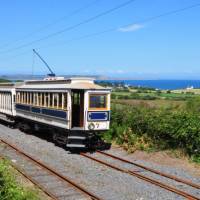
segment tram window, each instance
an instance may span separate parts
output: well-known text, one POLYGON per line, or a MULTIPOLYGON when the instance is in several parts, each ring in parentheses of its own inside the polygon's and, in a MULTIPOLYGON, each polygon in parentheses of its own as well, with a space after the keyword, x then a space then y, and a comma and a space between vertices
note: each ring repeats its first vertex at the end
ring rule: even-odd
POLYGON ((17 103, 20 103, 20 94, 21 93, 17 92, 17 103))
POLYGON ((21 93, 23 94, 23 103, 25 103, 25 92, 21 93))
POLYGON ((37 93, 33 93, 34 97, 34 103, 33 103, 36 107, 38 102, 37 97, 37 93))
POLYGON ((58 108, 61 109, 62 109, 62 101, 63 101, 62 97, 62 93, 59 93, 58 96, 58 108))
POLYGON ((28 104, 28 92, 24 92, 26 93, 25 98, 26 104, 28 104))
POLYGON ((38 99, 37 105, 40 106, 41 104, 41 93, 39 91, 38 95, 37 99, 38 99))
POLYGON ((25 92, 25 103, 28 104, 28 92, 25 92))
POLYGON ((34 100, 33 96, 33 92, 31 92, 30 95, 30 104, 34 105, 33 104, 34 100))
POLYGON ((24 94, 25 93, 21 92, 21 103, 24 103, 24 94))
POLYGON ((54 108, 58 108, 58 94, 56 93, 57 94, 53 94, 53 106, 54 108))
POLYGON ((33 104, 33 94, 34 93, 30 92, 30 104, 33 104))
POLYGON ((78 105, 80 105, 80 95, 78 93, 74 93, 73 100, 73 104, 78 105))
POLYGON ((24 104, 26 104, 26 92, 22 93, 24 94, 24 99, 23 97, 24 101, 24 104))
POLYGON ((47 107, 48 107, 48 93, 45 93, 44 96, 44 106, 47 107))
POLYGON ((20 92, 20 102, 23 103, 23 92, 20 92))
POLYGON ((27 92, 27 104, 29 104, 30 94, 31 93, 27 92))
POLYGON ((67 93, 63 93, 63 109, 66 110, 67 110, 67 95, 68 97, 67 93))
POLYGON ((106 106, 107 102, 107 95, 100 95, 92 94, 91 96, 90 94, 89 101, 89 107, 92 109, 98 108, 102 108, 106 109, 107 105, 106 106))
POLYGON ((50 93, 49 96, 49 107, 53 107, 53 93, 50 93))
POLYGON ((20 92, 20 103, 23 103, 23 94, 24 93, 20 92))
POLYGON ((15 104, 16 100, 16 95, 13 95, 13 101, 15 104))
POLYGON ((44 104, 45 100, 45 93, 41 93, 41 106, 44 107, 45 106, 45 102, 44 104))

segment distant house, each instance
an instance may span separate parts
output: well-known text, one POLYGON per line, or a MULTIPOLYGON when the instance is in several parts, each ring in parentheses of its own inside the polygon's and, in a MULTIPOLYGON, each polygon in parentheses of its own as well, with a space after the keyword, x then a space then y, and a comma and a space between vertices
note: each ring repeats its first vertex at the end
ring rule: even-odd
POLYGON ((190 90, 195 88, 192 86, 190 86, 186 88, 186 90, 190 90))

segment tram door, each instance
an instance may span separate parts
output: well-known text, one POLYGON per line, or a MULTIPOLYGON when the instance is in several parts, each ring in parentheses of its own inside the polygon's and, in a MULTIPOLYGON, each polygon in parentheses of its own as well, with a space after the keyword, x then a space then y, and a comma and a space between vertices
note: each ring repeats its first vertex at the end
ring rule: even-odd
POLYGON ((84 91, 82 90, 72 90, 72 128, 75 127, 83 127, 84 115, 84 91))

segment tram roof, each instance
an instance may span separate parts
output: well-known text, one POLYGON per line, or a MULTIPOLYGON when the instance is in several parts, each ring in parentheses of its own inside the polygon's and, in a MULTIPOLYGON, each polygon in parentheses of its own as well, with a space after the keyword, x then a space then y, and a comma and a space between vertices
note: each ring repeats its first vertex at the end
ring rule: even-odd
POLYGON ((78 77, 66 79, 58 77, 60 78, 57 79, 51 78, 43 80, 33 80, 25 81, 24 84, 15 88, 24 89, 73 89, 98 90, 110 90, 108 89, 107 89, 94 83, 94 79, 93 78, 83 77, 78 77))

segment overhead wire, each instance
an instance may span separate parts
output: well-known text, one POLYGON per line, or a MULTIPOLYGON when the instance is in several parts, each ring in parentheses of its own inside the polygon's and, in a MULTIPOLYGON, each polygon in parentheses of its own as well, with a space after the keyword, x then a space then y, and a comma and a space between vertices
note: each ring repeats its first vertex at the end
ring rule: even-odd
POLYGON ((80 22, 71 26, 65 28, 59 31, 53 33, 41 38, 25 44, 19 46, 15 48, 9 49, 5 51, 0 52, 0 54, 2 54, 14 51, 31 45, 42 41, 61 34, 68 31, 75 29, 80 26, 86 24, 95 20, 99 18, 109 14, 130 4, 137 0, 129 0, 125 2, 112 8, 94 16, 80 22))
MULTIPOLYGON (((200 3, 198 3, 196 4, 190 5, 185 7, 169 11, 155 16, 149 18, 143 19, 145 20, 141 20, 137 22, 134 23, 143 23, 144 23, 152 21, 163 17, 171 15, 182 12, 188 10, 192 9, 193 8, 199 7, 200 5, 200 3)), ((130 23, 126 25, 121 28, 126 27, 132 25, 133 23, 130 23)))
POLYGON ((85 10, 98 3, 101 0, 95 0, 91 2, 73 11, 69 14, 61 17, 48 24, 45 25, 26 35, 20 38, 15 40, 15 41, 5 44, 1 46, 0 45, 0 49, 11 45, 11 44, 16 43, 20 41, 22 41, 36 34, 37 33, 39 33, 49 28, 50 27, 51 27, 60 22, 70 18, 75 15, 85 10))
MULTIPOLYGON (((151 21, 156 20, 163 17, 173 15, 177 13, 179 13, 190 9, 195 8, 200 6, 200 3, 196 4, 194 4, 189 6, 177 9, 162 13, 161 14, 150 17, 147 18, 142 20, 134 21, 128 24, 120 26, 120 28, 125 28, 133 24, 144 23, 150 22, 151 21)), ((113 28, 106 29, 102 31, 89 34, 88 34, 75 38, 69 40, 61 43, 59 44, 52 44, 44 46, 37 47, 36 49, 41 49, 53 46, 58 46, 65 45, 71 42, 81 40, 88 38, 94 37, 100 35, 115 31, 119 30, 119 27, 111 27, 113 28)), ((22 52, 22 53, 17 55, 13 57, 11 58, 13 58, 30 53, 30 50, 26 50, 28 51, 22 52)))
MULTIPOLYGON (((111 32, 116 31, 122 28, 125 28, 134 24, 143 24, 166 16, 174 15, 174 14, 182 12, 193 8, 198 7, 200 6, 200 3, 196 4, 195 4, 185 7, 173 10, 162 13, 161 14, 146 18, 146 19, 135 21, 125 25, 123 25, 119 27, 115 27, 103 30, 103 31, 93 33, 84 35, 80 37, 76 38, 74 38, 65 42, 63 42, 57 46, 64 45, 68 42, 76 41, 88 38, 93 37, 107 33, 111 32)), ((51 44, 42 47, 36 48, 39 49, 44 48, 52 46, 56 46, 57 44, 51 44)))

